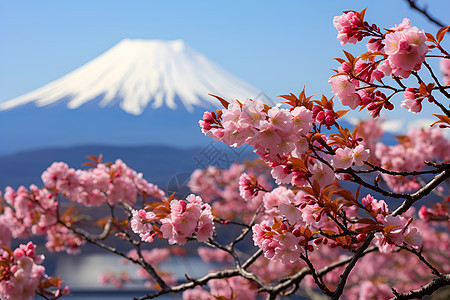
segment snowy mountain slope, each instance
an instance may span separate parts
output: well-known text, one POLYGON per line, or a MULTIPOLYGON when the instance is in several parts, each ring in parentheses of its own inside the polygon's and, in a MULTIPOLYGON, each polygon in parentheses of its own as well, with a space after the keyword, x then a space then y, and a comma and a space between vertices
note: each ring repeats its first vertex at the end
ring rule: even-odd
POLYGON ((207 94, 211 93, 227 98, 244 100, 248 98, 255 98, 259 94, 258 90, 239 79, 188 46, 181 40, 170 41, 152 40, 135 40, 125 39, 101 55, 70 73, 42 87, 24 95, 0 104, 0 110, 8 110, 32 102, 39 107, 66 101, 68 108, 74 109, 95 99, 102 108, 119 104, 124 111, 134 115, 140 115, 148 105, 153 109, 165 106, 177 110, 179 102, 190 112, 196 107, 205 107, 218 106, 218 101, 207 94))

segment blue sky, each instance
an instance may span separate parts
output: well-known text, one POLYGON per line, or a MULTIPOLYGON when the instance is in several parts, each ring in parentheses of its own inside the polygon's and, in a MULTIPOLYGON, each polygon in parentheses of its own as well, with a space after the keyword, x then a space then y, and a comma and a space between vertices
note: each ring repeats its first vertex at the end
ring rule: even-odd
MULTIPOLYGON (((272 97, 292 91, 297 94, 305 84, 308 94, 324 94, 331 96, 328 79, 333 73, 329 70, 338 66, 332 58, 342 56, 342 48, 336 38, 336 32, 332 24, 332 18, 343 10, 361 10, 367 6, 366 19, 371 23, 376 23, 381 27, 390 27, 401 22, 404 17, 410 17, 413 25, 432 33, 437 32, 437 27, 427 22, 423 16, 411 10, 404 0, 376 1, 181 1, 115 1, 109 0, 83 1, 0 1, 0 39, 0 103, 37 88, 77 68, 105 51, 124 38, 159 39, 182 39, 193 48, 272 97)), ((418 1, 419 5, 426 1, 431 13, 442 22, 449 23, 450 2, 446 0, 418 1)), ((410 118, 404 110, 392 118, 410 118)), ((343 48, 356 54, 358 48, 350 45, 343 48)))

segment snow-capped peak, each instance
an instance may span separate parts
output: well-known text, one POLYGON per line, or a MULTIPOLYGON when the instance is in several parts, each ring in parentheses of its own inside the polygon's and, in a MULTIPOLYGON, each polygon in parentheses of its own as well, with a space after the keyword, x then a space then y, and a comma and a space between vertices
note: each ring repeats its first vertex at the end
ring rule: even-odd
POLYGON ((60 101, 66 100, 69 108, 73 109, 93 100, 98 100, 101 107, 113 105, 119 102, 122 109, 131 114, 140 115, 149 104, 154 110, 165 105, 172 109, 177 109, 177 103, 182 103, 188 111, 192 111, 195 106, 204 107, 210 105, 218 106, 217 100, 207 94, 211 93, 225 98, 243 100, 258 96, 258 90, 239 79, 188 46, 181 40, 168 41, 154 40, 135 40, 125 39, 101 55, 70 73, 42 87, 24 95, 0 104, 0 110, 6 110, 32 102, 41 107, 60 101))

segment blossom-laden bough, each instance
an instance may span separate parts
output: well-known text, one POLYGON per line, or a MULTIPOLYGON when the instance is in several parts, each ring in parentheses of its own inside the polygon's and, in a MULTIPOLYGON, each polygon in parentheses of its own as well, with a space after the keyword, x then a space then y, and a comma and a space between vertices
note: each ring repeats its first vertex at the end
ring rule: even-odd
MULTIPOLYGON (((450 56, 441 44, 449 27, 442 27, 435 36, 421 31, 405 19, 398 25, 382 30, 377 25, 367 23, 364 11, 346 11, 333 19, 341 44, 366 42, 368 52, 355 56, 344 50, 344 58, 336 59, 340 65, 329 81, 334 97, 307 96, 305 89, 297 96, 292 93, 281 96, 284 102, 271 107, 257 100, 227 100, 215 95, 225 108, 205 113, 199 124, 204 134, 233 147, 250 145, 259 157, 257 161, 233 165, 224 171, 214 167, 194 171, 188 182, 193 194, 181 198, 166 194, 120 160, 105 164, 100 157, 91 156, 87 168, 76 170, 61 162, 55 162, 41 175, 45 188, 35 186, 5 189, 0 217, 1 259, 0 298, 11 299, 20 292, 22 299, 32 299, 36 293, 47 299, 56 299, 69 293, 60 280, 48 277, 32 242, 10 251, 11 239, 46 235, 48 251, 65 251, 70 254, 80 253, 83 244, 90 243, 121 257, 123 262, 139 265, 138 273, 152 292, 137 299, 148 299, 171 293, 182 293, 183 299, 272 299, 306 291, 324 294, 336 299, 344 295, 346 299, 386 298, 405 299, 427 295, 450 283, 448 251, 450 245, 448 180, 450 176, 450 141, 444 136, 450 125, 448 84, 450 56), (441 112, 429 129, 414 130, 398 138, 398 145, 385 145, 381 139, 383 134, 378 119, 385 109, 392 110, 398 105, 413 113, 421 113, 424 105, 434 106, 441 112), (163 268, 162 262, 176 255, 197 255, 205 262, 215 262, 215 269, 202 277, 194 278, 188 274, 181 280, 163 268), (349 111, 335 109, 336 101, 352 110, 368 111, 370 118, 352 130, 342 126, 341 118, 349 111), (440 81, 428 62, 433 59, 441 59, 444 81, 440 81), (417 84, 411 84, 409 77, 416 78, 417 84), (397 95, 403 95, 403 100, 398 104, 397 95)), ((100 278, 102 283, 121 287, 133 280, 131 274, 106 272, 100 278)))

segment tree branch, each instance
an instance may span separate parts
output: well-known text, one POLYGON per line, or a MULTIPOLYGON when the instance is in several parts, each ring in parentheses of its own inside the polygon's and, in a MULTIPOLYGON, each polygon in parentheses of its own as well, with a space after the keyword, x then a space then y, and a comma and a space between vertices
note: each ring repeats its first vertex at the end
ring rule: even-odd
POLYGON ((392 290, 395 296, 395 297, 391 298, 391 300, 409 299, 421 299, 423 296, 430 295, 435 291, 440 288, 450 284, 450 274, 446 274, 436 278, 427 284, 421 287, 420 289, 412 290, 406 293, 400 293, 393 289, 392 290))
POLYGON ((133 259, 129 257, 125 254, 118 250, 91 237, 90 234, 83 230, 75 228, 66 224, 62 221, 58 219, 58 222, 70 230, 74 233, 80 236, 87 241, 102 248, 106 250, 122 257, 134 263, 139 265, 143 268, 153 277, 163 290, 165 290, 169 288, 165 282, 162 279, 156 272, 154 268, 144 260, 143 261, 142 257, 138 260, 133 259))
POLYGON ((342 294, 348 277, 351 271, 356 264, 359 259, 364 256, 365 251, 369 246, 371 242, 374 237, 374 233, 369 233, 371 234, 368 234, 364 242, 354 255, 344 271, 344 273, 340 275, 341 278, 338 284, 333 293, 333 299, 339 299, 342 294))
POLYGON ((427 8, 419 8, 416 4, 416 0, 406 0, 409 4, 411 8, 417 11, 423 15, 431 22, 435 24, 440 27, 444 27, 445 25, 433 17, 429 15, 426 9, 427 8))
POLYGON ((400 215, 410 208, 415 202, 421 199, 427 195, 435 188, 441 183, 445 180, 450 177, 450 169, 446 169, 441 173, 437 175, 427 184, 415 193, 408 195, 407 199, 392 213, 393 216, 400 215))

